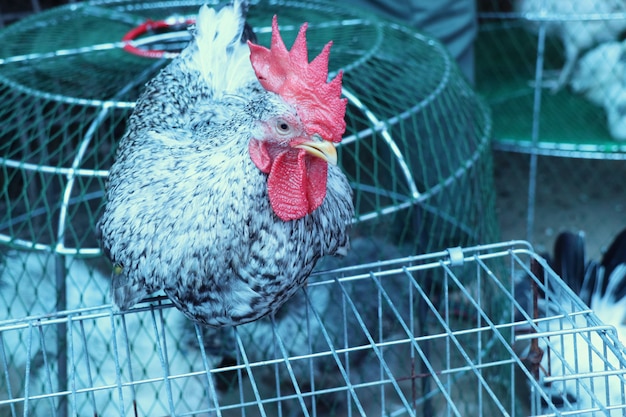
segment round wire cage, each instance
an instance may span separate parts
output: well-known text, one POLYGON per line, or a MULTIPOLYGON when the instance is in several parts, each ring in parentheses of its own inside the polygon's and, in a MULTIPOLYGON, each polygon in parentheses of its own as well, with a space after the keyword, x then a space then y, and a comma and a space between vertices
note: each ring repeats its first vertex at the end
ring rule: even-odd
MULTIPOLYGON (((97 255, 100 251, 92 229, 99 215, 107 173, 134 102, 143 87, 189 39, 185 28, 203 1, 165 2, 100 1, 73 4, 39 13, 3 30, 0 51, 0 112, 4 118, 0 133, 0 163, 4 193, 1 203, 0 242, 23 248, 51 250, 63 254, 97 255)), ((420 251, 495 240, 496 232, 489 141, 491 125, 488 111, 460 75, 443 45, 402 26, 335 5, 313 2, 260 2, 251 8, 249 19, 262 44, 269 44, 268 16, 278 13, 286 44, 292 43, 300 23, 309 21, 308 37, 310 50, 317 51, 332 38, 331 77, 340 69, 344 71, 343 93, 348 100, 347 131, 339 151, 340 161, 355 190, 356 218, 370 234, 373 227, 397 243, 416 243, 420 251)))

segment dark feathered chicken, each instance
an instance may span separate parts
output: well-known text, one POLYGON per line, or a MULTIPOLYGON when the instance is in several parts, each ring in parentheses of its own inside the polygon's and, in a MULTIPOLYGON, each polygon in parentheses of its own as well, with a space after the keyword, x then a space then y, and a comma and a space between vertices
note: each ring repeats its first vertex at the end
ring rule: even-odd
MULTIPOLYGON (((520 357, 538 359, 539 365, 531 363, 542 374, 554 378, 552 382, 542 381, 544 407, 541 414, 555 414, 590 415, 624 416, 623 402, 624 380, 622 373, 625 357, 620 347, 612 347, 613 343, 606 336, 607 331, 601 326, 594 330, 595 324, 575 306, 570 292, 566 291, 541 269, 536 277, 545 280, 545 292, 541 292, 537 305, 540 319, 537 323, 538 344, 541 354, 531 353, 527 345, 521 351, 520 357), (611 409, 595 413, 587 411, 607 406, 611 409), (611 374, 614 369, 619 372, 611 374)), ((586 303, 601 322, 613 327, 614 334, 622 344, 626 341, 626 229, 615 238, 600 263, 594 261, 586 262, 583 235, 566 232, 560 234, 555 243, 553 260, 550 264, 572 290, 586 303)), ((527 290, 516 294, 523 305, 533 306, 531 291, 527 290)))
POLYGON ((341 99, 341 74, 327 84, 330 44, 309 64, 304 24, 289 52, 284 46, 274 17, 270 50, 245 40, 245 3, 237 2, 217 12, 205 6, 200 9, 192 43, 146 87, 136 106, 110 172, 107 187, 107 203, 99 225, 104 251, 115 265, 111 292, 116 306, 126 310, 148 294, 162 289, 189 318, 211 326, 235 325, 255 320, 277 309, 304 284, 320 256, 345 253, 348 243, 347 227, 353 216, 352 194, 347 179, 336 164, 335 143, 339 142, 345 129, 345 99, 341 99))

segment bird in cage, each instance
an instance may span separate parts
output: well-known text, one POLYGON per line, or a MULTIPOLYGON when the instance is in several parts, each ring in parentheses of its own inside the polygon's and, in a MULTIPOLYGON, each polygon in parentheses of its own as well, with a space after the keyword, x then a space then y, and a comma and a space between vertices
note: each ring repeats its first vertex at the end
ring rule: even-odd
MULTIPOLYGON (((616 408, 605 415, 623 415, 623 398, 624 374, 620 371, 624 353, 621 346, 616 346, 617 352, 609 351, 609 340, 604 338, 602 330, 596 331, 578 330, 594 326, 581 316, 572 316, 572 318, 541 321, 538 325, 538 333, 558 333, 540 340, 538 346, 542 354, 537 356, 540 360, 535 365, 539 368, 540 381, 545 377, 556 377, 556 381, 543 383, 544 397, 542 401, 545 412, 577 410, 586 410, 607 405, 616 408), (616 371, 622 375, 605 376, 601 373, 616 371), (574 374, 586 375, 583 379, 567 377, 574 374), (558 378, 562 376, 566 376, 562 381, 558 378)), ((565 232, 556 238, 553 258, 547 257, 554 270, 605 325, 613 326, 621 343, 626 342, 626 230, 624 230, 614 240, 600 262, 586 261, 583 235, 565 232)), ((572 295, 547 280, 544 293, 540 294, 538 306, 542 317, 558 317, 570 314, 572 295)), ((521 356, 534 357, 528 349, 521 356)))
POLYGON ((246 23, 247 1, 236 1, 218 11, 204 6, 199 11, 190 45, 148 84, 137 102, 111 168, 106 189, 106 205, 98 226, 103 249, 113 264, 112 293, 114 303, 124 311, 152 292, 162 290, 187 317, 206 326, 231 326, 253 321, 276 310, 303 286, 321 256, 345 254, 349 246, 348 229, 354 214, 351 187, 337 163, 337 146, 345 130, 346 99, 341 98, 342 72, 327 83, 331 42, 327 43, 317 57, 308 62, 306 23, 302 25, 290 51, 284 46, 276 16, 272 20, 271 48, 260 46, 246 23))
POLYGON ((537 30, 541 25, 545 25, 546 34, 560 37, 564 48, 565 62, 561 70, 552 90, 556 92, 568 84, 579 59, 585 51, 600 43, 617 40, 626 29, 626 18, 621 14, 626 13, 626 1, 622 0, 516 0, 514 4, 521 16, 529 21, 533 30, 537 30))
POLYGON ((573 91, 583 95, 591 102, 604 108, 607 115, 608 128, 612 137, 617 140, 626 140, 626 43, 614 41, 604 43, 590 50, 580 58, 572 75, 570 83, 573 91))

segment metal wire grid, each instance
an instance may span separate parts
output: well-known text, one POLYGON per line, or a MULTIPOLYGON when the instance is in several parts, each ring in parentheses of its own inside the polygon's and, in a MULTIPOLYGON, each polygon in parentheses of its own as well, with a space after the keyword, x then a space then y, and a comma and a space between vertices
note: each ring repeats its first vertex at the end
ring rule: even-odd
POLYGON ((122 315, 107 305, 0 321, 0 361, 5 389, 0 389, 0 413, 11 416, 118 415, 123 416, 166 415, 254 416, 321 415, 399 416, 404 415, 559 415, 567 410, 623 413, 626 401, 622 390, 620 399, 594 392, 604 385, 624 386, 626 359, 613 329, 602 324, 524 242, 513 242, 446 251, 327 271, 313 275, 310 285, 275 316, 233 329, 207 329, 192 325, 165 299, 154 299, 122 315), (521 302, 529 294, 516 294, 512 283, 520 276, 529 276, 539 289, 546 289, 545 278, 567 298, 561 297, 552 316, 534 319, 521 302), (543 352, 554 358, 550 369, 543 362, 528 366, 525 354, 518 358, 519 345, 535 339, 543 352), (556 405, 546 388, 550 383, 552 391, 569 392, 589 400, 556 405), (529 263, 543 264, 546 273, 532 274, 529 263), (515 328, 531 328, 530 333, 516 335, 515 328), (566 362, 573 348, 578 362, 566 362), (566 335, 575 335, 574 346, 565 342, 566 335), (57 340, 64 340, 65 349, 57 349, 57 340), (578 410, 585 403, 590 409, 578 410))

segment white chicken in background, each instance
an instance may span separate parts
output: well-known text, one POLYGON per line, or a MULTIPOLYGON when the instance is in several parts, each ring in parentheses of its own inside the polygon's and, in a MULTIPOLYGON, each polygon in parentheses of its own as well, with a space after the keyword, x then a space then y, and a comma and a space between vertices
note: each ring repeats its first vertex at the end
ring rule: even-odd
POLYGON ((600 45, 592 49, 580 58, 572 74, 570 82, 573 91, 584 96, 593 103, 604 108, 607 114, 608 125, 611 136, 617 140, 626 140, 626 42, 611 41, 600 45))
POLYGON ((560 73, 553 91, 557 91, 567 85, 578 60, 585 51, 598 44, 617 40, 626 29, 626 1, 622 0, 515 0, 515 7, 516 11, 533 23, 533 29, 537 28, 540 23, 545 21, 547 34, 560 37, 563 44, 565 56, 565 63, 560 73))
MULTIPOLYGON (((621 416, 625 415, 626 393, 626 370, 623 364, 626 360, 626 352, 623 346, 626 336, 626 230, 617 236, 600 263, 592 262, 586 263, 584 257, 584 241, 582 236, 566 232, 559 235, 555 244, 554 259, 549 261, 554 270, 591 309, 604 324, 613 326, 622 345, 616 347, 616 352, 609 349, 610 341, 602 337, 603 330, 581 330, 592 326, 584 315, 573 315, 572 296, 562 287, 550 282, 548 274, 547 294, 542 294, 538 304, 541 317, 565 317, 540 322, 538 333, 555 332, 549 339, 550 347, 543 338, 539 339, 539 347, 543 353, 538 369, 540 377, 557 377, 552 383, 543 382, 543 389, 552 404, 542 401, 545 413, 572 411, 579 411, 578 416, 592 416, 594 410, 603 410, 602 415, 621 416), (599 373, 616 370, 617 374, 606 376, 599 373), (562 376, 567 376, 562 380, 557 379, 562 376)), ((536 357, 527 346, 519 356, 523 359, 536 357)), ((525 291, 523 295, 529 295, 531 291, 525 291)), ((528 303, 530 315, 533 310, 528 303)))
MULTIPOLYGON (((66 269, 67 308, 74 310, 81 308, 102 306, 97 318, 81 320, 79 314, 73 314, 74 320, 68 323, 68 389, 100 387, 92 396, 84 393, 66 397, 69 407, 80 415, 102 416, 119 414, 122 408, 127 416, 166 415, 206 409, 210 403, 208 380, 198 376, 173 379, 168 389, 162 381, 136 385, 134 393, 127 387, 122 390, 123 401, 120 401, 115 356, 119 362, 122 383, 153 378, 162 378, 166 373, 173 376, 203 369, 200 351, 189 336, 194 334, 193 326, 178 309, 170 308, 155 311, 156 323, 159 334, 157 338, 151 311, 132 312, 124 316, 127 333, 123 331, 123 317, 100 314, 111 309, 103 306, 108 298, 110 280, 108 271, 99 271, 91 261, 69 257, 61 260, 66 269), (168 364, 164 370, 158 346, 162 347, 166 339, 168 364), (127 344, 131 348, 129 357, 126 348, 127 344)), ((42 252, 9 251, 6 255, 0 254, 0 321, 51 314, 56 311, 55 255, 42 252)), ((10 373, 12 398, 19 398, 25 394, 25 370, 30 367, 28 397, 58 392, 57 341, 57 325, 47 325, 44 319, 40 334, 38 327, 7 330, 1 332, 0 373, 7 366, 10 373)), ((57 407, 61 397, 53 397, 16 404, 20 415, 53 416, 52 407, 57 407)), ((9 390, 3 377, 0 386, 0 400, 7 399, 9 390)), ((10 415, 10 410, 0 405, 0 415, 10 415)))
POLYGON ((606 97, 616 86, 616 83, 622 78, 625 73, 626 65, 626 44, 621 42, 611 41, 600 45, 594 48, 581 57, 575 68, 570 81, 570 85, 575 92, 583 95, 589 100, 595 104, 600 105, 604 105, 606 97))

